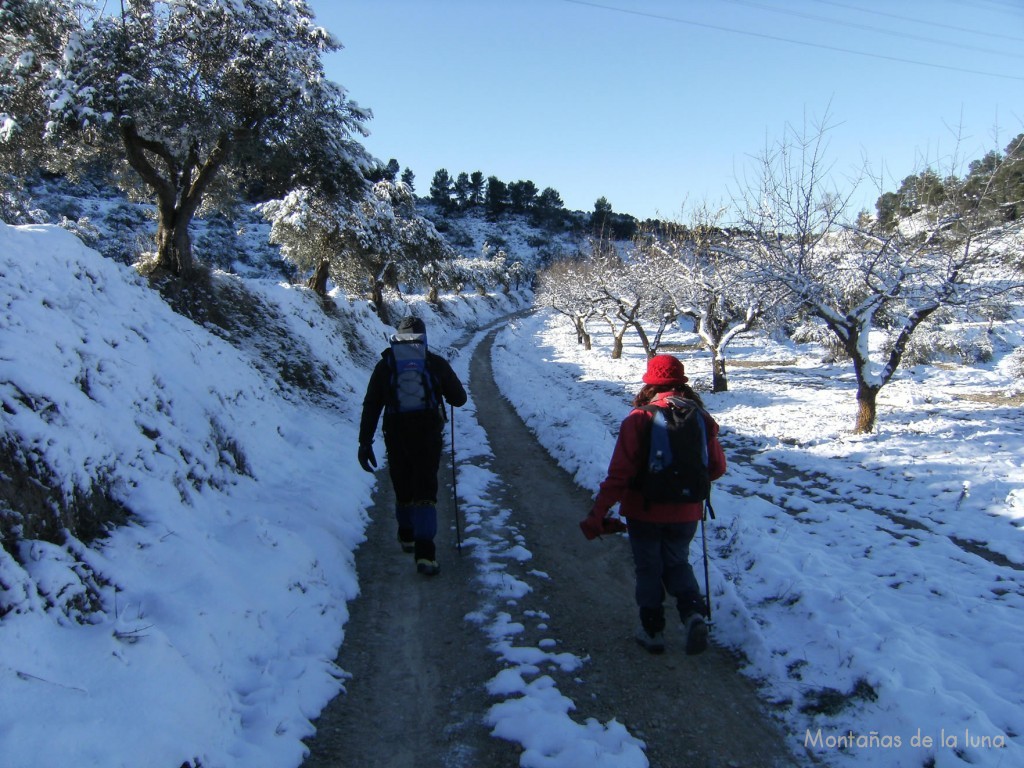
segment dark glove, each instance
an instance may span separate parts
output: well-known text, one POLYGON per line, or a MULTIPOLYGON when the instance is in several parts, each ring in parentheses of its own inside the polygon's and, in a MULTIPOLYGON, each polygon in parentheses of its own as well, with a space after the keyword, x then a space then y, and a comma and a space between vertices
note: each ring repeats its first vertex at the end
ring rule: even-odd
POLYGON ((603 528, 602 519, 590 513, 579 525, 582 531, 587 540, 592 540, 602 534, 603 528))
POLYGON ((580 527, 584 535, 588 540, 592 540, 597 537, 626 531, 628 527, 618 518, 609 517, 593 509, 588 516, 584 520, 580 522, 580 527))
POLYGON ((605 516, 602 521, 604 534, 609 535, 627 532, 628 528, 621 518, 615 517, 605 516))
POLYGON ((358 460, 363 470, 372 473, 377 466, 376 459, 371 445, 367 444, 360 444, 358 452, 358 460))

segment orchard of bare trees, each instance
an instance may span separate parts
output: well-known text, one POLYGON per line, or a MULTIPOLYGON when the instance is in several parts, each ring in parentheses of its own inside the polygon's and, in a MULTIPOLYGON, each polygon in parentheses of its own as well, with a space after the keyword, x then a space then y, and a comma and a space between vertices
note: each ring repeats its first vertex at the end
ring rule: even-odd
POLYGON ((851 362, 856 381, 856 433, 874 431, 878 393, 896 374, 916 333, 935 333, 940 319, 976 320, 1006 317, 1024 294, 1024 236, 1019 216, 1024 168, 1024 134, 1010 143, 1005 154, 991 153, 961 178, 947 167, 927 202, 894 200, 889 193, 879 198, 879 216, 849 215, 852 192, 842 193, 829 174, 827 123, 800 129, 790 127, 776 143, 767 145, 729 206, 695 206, 686 222, 643 229, 624 249, 594 238, 573 259, 553 264, 538 277, 538 303, 564 315, 574 326, 579 342, 589 348, 591 323, 607 323, 613 337, 612 357, 620 357, 626 339, 634 337, 648 355, 656 354, 664 331, 675 325, 694 331, 712 360, 712 391, 727 390, 726 347, 739 335, 753 331, 784 332, 799 329, 826 342, 851 362))

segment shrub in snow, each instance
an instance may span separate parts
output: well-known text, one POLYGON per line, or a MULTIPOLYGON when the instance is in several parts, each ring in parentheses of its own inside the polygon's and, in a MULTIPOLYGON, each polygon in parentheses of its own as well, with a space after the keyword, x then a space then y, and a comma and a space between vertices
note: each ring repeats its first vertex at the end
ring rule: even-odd
POLYGON ((50 222, 50 216, 45 212, 34 207, 33 202, 23 190, 15 188, 3 189, 9 183, 17 185, 16 181, 5 178, 0 178, 0 219, 10 224, 29 224, 46 223, 50 222))
POLYGON ((50 203, 47 207, 48 211, 54 218, 65 219, 76 221, 86 216, 82 201, 78 199, 64 195, 52 198, 50 203))
POLYGON ((59 223, 59 226, 73 233, 88 246, 96 249, 102 240, 102 235, 99 229, 92 223, 88 217, 83 217, 76 220, 70 219, 64 216, 59 223))
POLYGON ((455 224, 444 223, 442 219, 442 223, 434 223, 439 232, 443 232, 448 243, 456 249, 470 249, 475 247, 475 241, 471 233, 466 229, 455 224))
MULTIPOLYGON (((108 470, 98 468, 96 477, 85 487, 64 483, 37 447, 6 436, 0 443, 0 513, 0 580, 5 586, 0 592, 0 618, 11 612, 54 611, 79 623, 89 623, 90 615, 102 609, 101 588, 105 581, 74 553, 82 541, 88 543, 105 536, 110 529, 127 521, 130 512, 112 493, 108 470), (23 568, 30 563, 36 563, 31 579, 23 568), (47 559, 49 566, 37 565, 47 559)), ((57 404, 29 397, 24 403, 10 403, 9 407, 38 408, 53 414, 57 404)))
POLYGON ((195 240, 194 251, 198 258, 203 262, 217 268, 230 271, 236 260, 244 263, 248 260, 244 247, 240 242, 232 221, 223 215, 216 213, 206 220, 195 240))
POLYGON ((1018 347, 1009 355, 1009 371, 1011 376, 1015 379, 1024 380, 1024 347, 1018 347))
POLYGON ((105 234, 98 242, 89 244, 98 250, 106 257, 123 264, 131 264, 137 260, 146 246, 151 246, 153 233, 153 220, 149 207, 142 205, 123 201, 110 206, 96 220, 96 224, 105 234))
POLYGON ((793 342, 799 344, 816 344, 822 347, 826 354, 823 361, 831 363, 848 360, 849 356, 837 336, 824 325, 817 323, 806 322, 794 329, 790 337, 793 342))
MULTIPOLYGON (((62 543, 67 531, 86 541, 99 537, 109 519, 123 521, 127 515, 95 482, 92 489, 64 488, 56 473, 37 448, 6 436, 0 443, 0 470, 5 480, 0 486, 0 543, 13 554, 12 542, 23 538, 62 543), (116 510, 110 516, 97 512, 101 507, 116 510)), ((29 398, 23 406, 31 410, 56 411, 56 404, 29 398)), ((11 404, 12 409, 23 404, 11 404)))
MULTIPOLYGON (((991 362, 994 354, 992 337, 984 333, 971 333, 970 329, 949 327, 918 331, 908 342, 901 363, 906 368, 938 362, 949 362, 963 364, 974 364, 991 362)), ((886 354, 893 344, 890 338, 883 346, 883 350, 886 354)))

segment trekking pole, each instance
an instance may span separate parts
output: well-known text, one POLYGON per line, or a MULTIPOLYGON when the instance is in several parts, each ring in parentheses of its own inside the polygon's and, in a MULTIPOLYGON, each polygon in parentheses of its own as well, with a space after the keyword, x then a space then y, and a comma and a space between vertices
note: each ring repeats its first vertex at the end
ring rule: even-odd
POLYGON ((708 623, 711 624, 712 608, 709 581, 709 565, 706 540, 705 527, 705 520, 709 512, 712 519, 715 518, 714 510, 710 503, 710 496, 705 504, 701 519, 702 548, 703 552, 707 614, 708 623))
POLYGON ((452 478, 453 482, 453 496, 454 510, 457 538, 457 549, 461 557, 461 548, 462 544, 461 539, 460 521, 458 499, 455 448, 454 405, 450 405, 451 419, 450 417, 451 431, 452 478))

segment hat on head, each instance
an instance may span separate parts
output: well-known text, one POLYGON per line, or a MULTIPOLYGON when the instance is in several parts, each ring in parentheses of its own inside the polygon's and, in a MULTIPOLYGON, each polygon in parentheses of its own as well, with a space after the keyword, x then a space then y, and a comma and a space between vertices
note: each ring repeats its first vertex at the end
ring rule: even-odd
POLYGON ((404 333, 425 334, 425 324, 422 319, 414 316, 407 316, 400 321, 397 327, 398 333, 404 333))
POLYGON ((685 383, 689 380, 685 373, 683 364, 676 358, 670 355, 656 355, 648 360, 646 373, 641 377, 644 383, 652 385, 676 385, 685 383))

